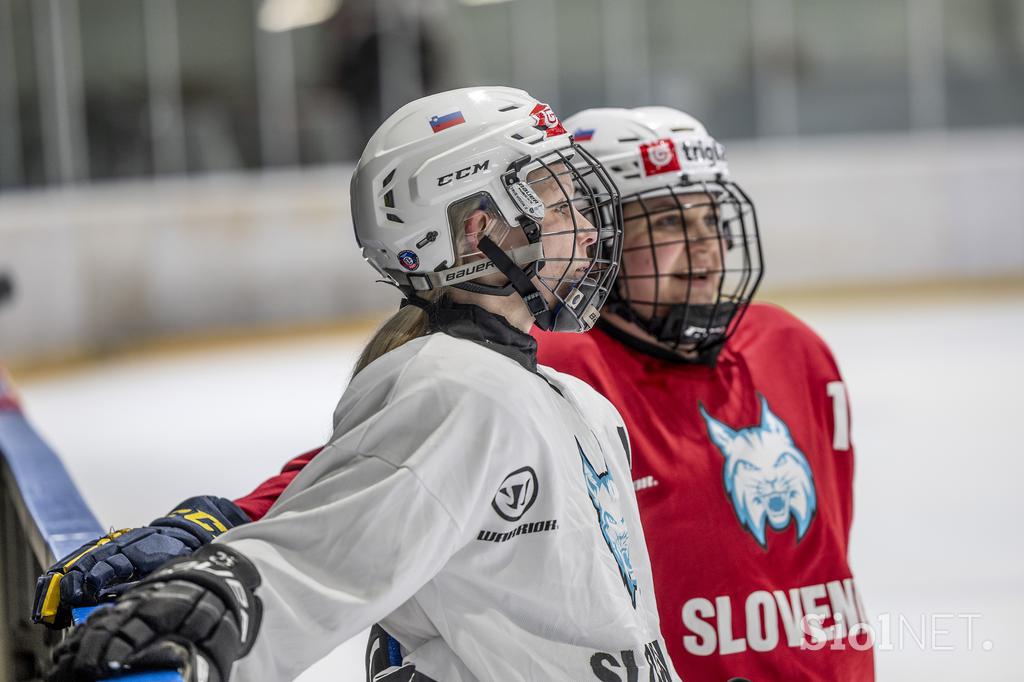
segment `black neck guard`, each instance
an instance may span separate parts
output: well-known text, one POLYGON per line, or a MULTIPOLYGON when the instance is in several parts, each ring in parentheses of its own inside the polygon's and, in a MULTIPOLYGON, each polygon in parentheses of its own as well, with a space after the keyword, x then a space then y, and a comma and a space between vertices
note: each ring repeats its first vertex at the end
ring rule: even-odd
POLYGON ((596 327, 603 332, 624 345, 642 353, 658 359, 677 364, 715 366, 719 354, 725 343, 720 343, 701 349, 694 357, 684 357, 668 349, 654 343, 641 339, 618 327, 603 317, 598 320, 596 327))
POLYGON ((430 332, 442 332, 456 338, 472 341, 515 361, 529 371, 537 373, 537 343, 534 338, 511 325, 504 317, 490 312, 476 305, 454 303, 449 301, 427 307, 428 318, 430 332))

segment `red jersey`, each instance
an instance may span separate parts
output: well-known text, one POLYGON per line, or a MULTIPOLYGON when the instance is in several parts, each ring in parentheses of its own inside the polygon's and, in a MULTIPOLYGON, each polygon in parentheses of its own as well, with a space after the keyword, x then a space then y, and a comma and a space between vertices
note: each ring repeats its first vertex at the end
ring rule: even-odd
MULTIPOLYGON (((830 350, 812 330, 781 308, 754 303, 712 367, 656 358, 626 345, 598 328, 586 334, 538 333, 538 362, 586 380, 618 408, 630 433, 634 482, 652 564, 662 631, 675 666, 684 679, 715 682, 741 677, 755 682, 873 680, 873 655, 863 636, 847 637, 850 628, 867 621, 847 559, 852 509, 853 456, 845 389, 830 350)), ((291 460, 282 472, 236 502, 254 520, 261 517, 317 450, 291 460)))
POLYGON ((850 628, 867 621, 847 559, 852 510, 853 453, 845 391, 838 368, 826 344, 804 324, 779 307, 754 303, 712 366, 680 363, 645 355, 598 328, 584 335, 539 333, 538 362, 586 380, 618 408, 629 430, 635 488, 652 564, 662 631, 676 668, 684 679, 717 682, 739 677, 755 681, 873 680, 873 655, 865 635, 847 637, 850 628))

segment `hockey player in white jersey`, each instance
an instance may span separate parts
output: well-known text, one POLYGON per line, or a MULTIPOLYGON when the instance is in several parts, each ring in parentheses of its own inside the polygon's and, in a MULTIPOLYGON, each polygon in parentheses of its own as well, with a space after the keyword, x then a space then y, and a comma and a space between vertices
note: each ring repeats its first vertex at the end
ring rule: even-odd
POLYGON ((629 446, 622 420, 610 404, 582 381, 537 365, 531 325, 552 331, 579 332, 591 328, 615 278, 621 247, 621 215, 615 188, 600 164, 573 143, 552 110, 523 91, 499 87, 461 89, 416 100, 392 115, 369 141, 353 177, 351 194, 356 237, 368 262, 404 293, 403 307, 372 338, 336 411, 332 442, 296 478, 262 520, 231 529, 190 557, 173 560, 77 629, 57 650, 53 681, 92 679, 118 671, 177 666, 189 681, 287 681, 350 637, 379 622, 401 647, 377 680, 677 680, 661 638, 650 567, 630 477, 629 446))

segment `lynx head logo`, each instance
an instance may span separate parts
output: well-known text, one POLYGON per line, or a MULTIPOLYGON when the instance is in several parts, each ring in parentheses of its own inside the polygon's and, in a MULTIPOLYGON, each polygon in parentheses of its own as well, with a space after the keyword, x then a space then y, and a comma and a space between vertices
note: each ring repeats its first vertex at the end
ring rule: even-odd
POLYGON ((629 531, 620 508, 620 494, 606 465, 605 472, 599 475, 576 440, 582 462, 584 475, 590 499, 596 511, 602 535, 618 566, 621 578, 635 609, 636 605, 637 579, 631 563, 629 541, 629 531))
POLYGON ((793 518, 797 523, 797 541, 803 538, 816 512, 816 494, 812 470, 806 457, 795 444, 785 423, 771 411, 766 399, 762 396, 760 422, 758 426, 735 430, 710 416, 701 404, 700 411, 705 421, 710 438, 724 457, 723 475, 724 485, 739 520, 763 547, 767 547, 766 525, 778 530, 785 529, 793 518))

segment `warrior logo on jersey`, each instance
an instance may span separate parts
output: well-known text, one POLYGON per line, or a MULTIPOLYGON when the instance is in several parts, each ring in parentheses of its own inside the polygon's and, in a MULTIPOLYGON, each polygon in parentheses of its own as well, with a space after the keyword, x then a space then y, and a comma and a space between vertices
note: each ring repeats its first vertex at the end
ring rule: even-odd
POLYGON ((629 532, 619 505, 620 494, 606 464, 604 473, 598 474, 587 457, 577 439, 577 444, 582 461, 583 470, 590 499, 597 513, 600 530, 618 566, 621 577, 635 609, 636 605, 637 579, 631 563, 629 543, 629 532))
POLYGON ((723 469, 724 486, 739 520, 763 547, 767 548, 766 525, 777 531, 785 529, 793 518, 797 522, 797 542, 803 538, 816 512, 816 493, 812 471, 806 457, 795 444, 785 423, 771 411, 766 399, 761 395, 761 413, 759 426, 736 430, 713 418, 700 404, 700 411, 705 421, 710 439, 725 458, 723 469))
POLYGON ((522 517, 533 504, 537 498, 539 485, 536 474, 531 467, 526 466, 508 475, 499 487, 498 491, 492 501, 492 506, 499 516, 508 521, 515 521, 522 517))

